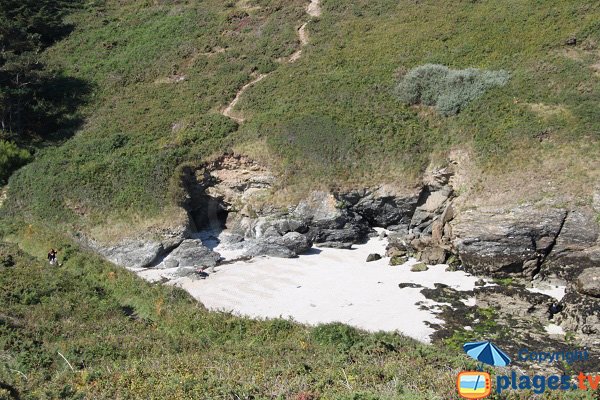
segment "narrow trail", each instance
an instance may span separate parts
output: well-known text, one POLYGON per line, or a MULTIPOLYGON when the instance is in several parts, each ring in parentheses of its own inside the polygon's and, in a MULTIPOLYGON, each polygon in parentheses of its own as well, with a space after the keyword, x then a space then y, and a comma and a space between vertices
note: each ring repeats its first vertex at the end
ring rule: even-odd
POLYGON ((241 97, 247 89, 260 81, 265 78, 269 74, 261 74, 256 78, 245 85, 238 91, 236 96, 228 106, 223 110, 222 115, 223 115, 232 119, 239 123, 245 122, 243 118, 235 116, 233 110, 239 101, 241 97))
MULTIPOLYGON (((270 74, 260 74, 254 79, 242 87, 237 93, 235 97, 221 113, 225 116, 234 120, 239 123, 244 123, 244 118, 235 115, 234 109, 237 104, 243 95, 248 89, 268 76, 270 74)), ((293 63, 299 59, 302 55, 302 48, 308 44, 310 39, 307 29, 308 22, 306 22, 297 30, 300 43, 300 48, 288 58, 287 63, 293 63)), ((313 0, 307 5, 306 10, 307 14, 312 18, 320 17, 322 12, 320 4, 320 0, 313 0)))

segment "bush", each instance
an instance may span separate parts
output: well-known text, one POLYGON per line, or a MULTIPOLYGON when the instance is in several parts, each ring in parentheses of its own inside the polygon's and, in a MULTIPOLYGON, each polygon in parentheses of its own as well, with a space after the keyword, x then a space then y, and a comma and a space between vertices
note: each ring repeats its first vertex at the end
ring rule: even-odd
POLYGON ((408 104, 422 104, 435 107, 439 113, 445 116, 454 115, 458 113, 471 102, 482 96, 489 89, 496 86, 503 86, 508 82, 509 74, 505 71, 491 71, 475 69, 453 70, 439 64, 427 64, 409 71, 396 88, 399 99, 408 104))
POLYGON ((357 329, 341 323, 331 323, 319 325, 312 331, 312 338, 318 343, 324 345, 332 345, 337 347, 343 351, 347 351, 361 340, 361 335, 357 329))
POLYGON ((5 184, 12 172, 30 161, 31 157, 30 153, 27 150, 21 149, 14 144, 0 139, 0 184, 5 184))

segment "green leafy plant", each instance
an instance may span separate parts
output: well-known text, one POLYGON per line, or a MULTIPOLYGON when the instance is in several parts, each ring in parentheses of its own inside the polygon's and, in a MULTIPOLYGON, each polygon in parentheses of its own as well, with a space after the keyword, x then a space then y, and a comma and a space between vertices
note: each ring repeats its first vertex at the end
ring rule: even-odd
POLYGON ((463 70, 452 70, 445 66, 436 64, 427 64, 410 70, 400 82, 396 88, 399 99, 408 104, 421 104, 429 106, 434 106, 439 113, 445 116, 455 115, 465 108, 468 104, 484 95, 486 91, 493 87, 506 85, 510 75, 505 71, 489 71, 470 68, 463 70))

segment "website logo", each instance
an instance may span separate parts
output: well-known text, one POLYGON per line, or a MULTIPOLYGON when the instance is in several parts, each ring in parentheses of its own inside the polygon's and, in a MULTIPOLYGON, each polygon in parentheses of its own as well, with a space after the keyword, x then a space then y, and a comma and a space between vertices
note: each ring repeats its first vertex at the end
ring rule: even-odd
POLYGON ((488 373, 484 372, 462 371, 457 378, 457 384, 458 394, 465 399, 482 399, 490 395, 491 391, 491 378, 488 373))
MULTIPOLYGON (((482 399, 488 397, 492 390, 491 379, 489 373, 483 372, 483 364, 494 366, 508 366, 512 360, 501 350, 489 341, 464 343, 463 349, 471 357, 479 362, 478 371, 464 371, 459 373, 456 382, 458 394, 464 399, 482 399)), ((528 390, 539 395, 547 391, 594 390, 600 389, 600 375, 587 375, 581 372, 577 376, 567 375, 538 375, 530 376, 512 371, 507 374, 496 375, 495 391, 499 394, 506 390, 528 390)), ((576 361, 586 361, 590 358, 587 349, 544 352, 532 352, 527 349, 521 349, 518 354, 519 360, 524 361, 543 363, 564 362, 571 364, 576 361)))

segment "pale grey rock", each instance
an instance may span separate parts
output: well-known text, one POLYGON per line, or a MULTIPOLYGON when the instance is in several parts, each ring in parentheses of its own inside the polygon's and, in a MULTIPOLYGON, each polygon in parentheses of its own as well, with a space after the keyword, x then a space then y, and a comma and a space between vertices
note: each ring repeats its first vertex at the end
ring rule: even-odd
POLYGON ((202 241, 198 239, 189 239, 183 241, 180 245, 164 258, 164 259, 156 268, 200 268, 215 267, 220 259, 220 255, 203 245, 202 241))
POLYGON ((141 268, 145 268, 151 265, 163 252, 164 248, 162 243, 155 241, 126 241, 115 246, 105 247, 96 244, 97 251, 107 259, 115 264, 123 267, 132 269, 141 268))
POLYGON ((582 273, 580 273, 575 282, 576 287, 578 292, 586 295, 600 298, 600 268, 598 267, 585 269, 582 273))

